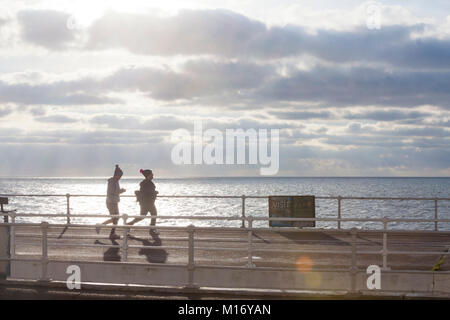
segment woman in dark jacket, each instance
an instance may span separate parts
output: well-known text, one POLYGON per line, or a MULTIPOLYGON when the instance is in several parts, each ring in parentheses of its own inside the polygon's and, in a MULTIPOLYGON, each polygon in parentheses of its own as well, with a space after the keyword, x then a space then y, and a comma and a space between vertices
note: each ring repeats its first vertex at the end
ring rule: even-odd
MULTIPOLYGON (((152 170, 142 170, 141 168, 140 172, 144 175, 145 179, 140 183, 140 191, 138 199, 141 208, 140 212, 141 216, 146 216, 150 211, 151 217, 157 217, 157 210, 155 206, 155 202, 158 192, 152 180, 153 176, 152 170)), ((140 218, 136 218, 126 225, 132 225, 144 219, 144 217, 140 218)), ((156 226, 156 218, 152 218, 150 225, 152 226, 156 226)), ((155 234, 159 234, 158 230, 152 229, 155 234)))

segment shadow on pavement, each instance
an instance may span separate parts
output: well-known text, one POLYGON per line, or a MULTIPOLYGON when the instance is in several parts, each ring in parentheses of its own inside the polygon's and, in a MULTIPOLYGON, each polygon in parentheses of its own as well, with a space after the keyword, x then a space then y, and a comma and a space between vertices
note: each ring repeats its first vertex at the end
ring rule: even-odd
MULTIPOLYGON (((147 261, 151 263, 165 263, 167 260, 168 254, 166 250, 162 249, 143 248, 139 250, 139 255, 142 255, 146 256, 147 261)), ((150 230, 150 234, 153 240, 154 241, 150 241, 146 239, 135 237, 129 234, 129 239, 141 242, 143 246, 150 247, 154 247, 161 246, 162 244, 161 240, 157 234, 151 231, 150 230)))
MULTIPOLYGON (((103 259, 105 261, 121 261, 121 257, 119 253, 120 249, 121 248, 112 247, 110 248, 109 248, 104 252, 103 259)), ((102 243, 101 241, 97 240, 96 239, 95 244, 108 245, 107 243, 102 243)), ((116 246, 120 244, 116 241, 111 239, 112 245, 116 246)))

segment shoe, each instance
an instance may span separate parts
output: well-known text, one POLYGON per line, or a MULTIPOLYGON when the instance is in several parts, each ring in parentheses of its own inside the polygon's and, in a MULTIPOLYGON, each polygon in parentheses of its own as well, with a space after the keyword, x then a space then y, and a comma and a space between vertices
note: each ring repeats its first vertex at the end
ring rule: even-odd
POLYGON ((95 230, 98 235, 100 232, 101 224, 96 224, 95 230))
POLYGON ((160 234, 159 230, 155 229, 151 229, 153 230, 151 232, 156 235, 159 235, 160 234))

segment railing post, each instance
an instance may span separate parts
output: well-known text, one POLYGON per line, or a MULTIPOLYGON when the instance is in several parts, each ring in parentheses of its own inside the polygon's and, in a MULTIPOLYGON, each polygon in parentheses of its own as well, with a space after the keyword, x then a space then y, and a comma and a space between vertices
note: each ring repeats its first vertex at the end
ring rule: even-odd
POLYGON ((435 224, 435 231, 438 231, 438 220, 437 222, 438 218, 438 200, 436 197, 434 200, 434 210, 435 208, 434 217, 435 221, 436 219, 435 224))
POLYGON ((49 262, 48 255, 48 230, 49 224, 46 222, 42 222, 41 225, 41 230, 42 236, 41 240, 42 246, 41 267, 42 267, 41 272, 41 276, 40 281, 50 281, 50 279, 48 276, 48 266, 49 262))
MULTIPOLYGON (((3 220, 4 218, 4 223, 8 223, 8 216, 6 215, 4 215, 3 220)), ((0 212, 4 213, 3 212, 4 210, 3 205, 1 202, 0 207, 0 212)))
POLYGON ((341 220, 340 222, 341 216, 341 203, 342 197, 340 196, 338 196, 338 229, 341 229, 341 220))
POLYGON ((387 267, 388 250, 388 246, 387 229, 388 224, 389 220, 386 216, 382 219, 383 223, 383 230, 384 228, 383 236, 383 247, 382 251, 383 265, 382 270, 389 270, 388 265, 387 267))
POLYGON ((249 216, 251 217, 248 217, 248 263, 247 267, 250 268, 254 268, 255 266, 255 264, 253 262, 252 243, 253 245, 253 230, 252 232, 253 224, 253 217, 249 216))
POLYGON ((70 194, 66 194, 66 202, 67 212, 66 210, 67 218, 67 224, 70 224, 71 223, 70 218, 70 194))
MULTIPOLYGON (((8 215, 4 215, 4 223, 8 223, 9 222, 8 215)), ((0 204, 0 210, 3 214, 4 211, 3 204, 0 204)))
POLYGON ((10 252, 11 258, 14 259, 15 257, 16 242, 15 231, 15 225, 14 227, 15 221, 15 214, 14 210, 11 214, 11 223, 12 223, 11 227, 11 231, 10 252))
POLYGON ((187 267, 188 271, 188 283, 186 287, 186 288, 191 289, 196 289, 200 287, 194 283, 195 260, 195 248, 194 250, 195 244, 194 245, 195 235, 195 226, 191 224, 191 225, 188 226, 188 263, 187 267))
POLYGON ((241 196, 242 202, 242 223, 241 227, 244 228, 245 228, 245 219, 246 215, 245 210, 246 200, 246 196, 244 195, 241 196))
POLYGON ((357 245, 356 241, 357 233, 357 229, 353 227, 350 231, 351 237, 351 264, 350 268, 351 280, 351 285, 350 292, 352 293, 356 293, 356 278, 358 270, 357 263, 357 245))
POLYGON ((128 262, 128 235, 130 231, 130 227, 127 227, 122 230, 124 230, 123 239, 122 247, 123 253, 123 262, 128 262))

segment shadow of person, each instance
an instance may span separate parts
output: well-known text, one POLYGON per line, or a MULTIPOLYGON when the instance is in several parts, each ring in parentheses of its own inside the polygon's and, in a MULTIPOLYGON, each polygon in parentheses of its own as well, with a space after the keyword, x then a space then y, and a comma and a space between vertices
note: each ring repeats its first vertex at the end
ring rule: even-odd
MULTIPOLYGON (((121 257, 119 253, 120 252, 120 248, 118 247, 110 247, 104 252, 103 256, 103 260, 106 261, 121 261, 121 257)), ((112 245, 117 246, 120 244, 115 240, 111 239, 112 245)), ((95 244, 108 245, 107 243, 102 243, 101 241, 97 240, 96 239, 95 244)))
MULTIPOLYGON (((166 250, 162 249, 143 248, 139 250, 138 254, 145 256, 149 263, 165 263, 167 260, 168 254, 166 250)), ((162 242, 158 235, 150 230, 150 235, 154 241, 150 241, 146 239, 135 237, 129 234, 129 239, 141 242, 143 246, 150 247, 154 247, 161 246, 162 242)))
POLYGON ((58 239, 61 239, 65 233, 68 229, 68 226, 65 226, 61 233, 58 237, 58 239))

